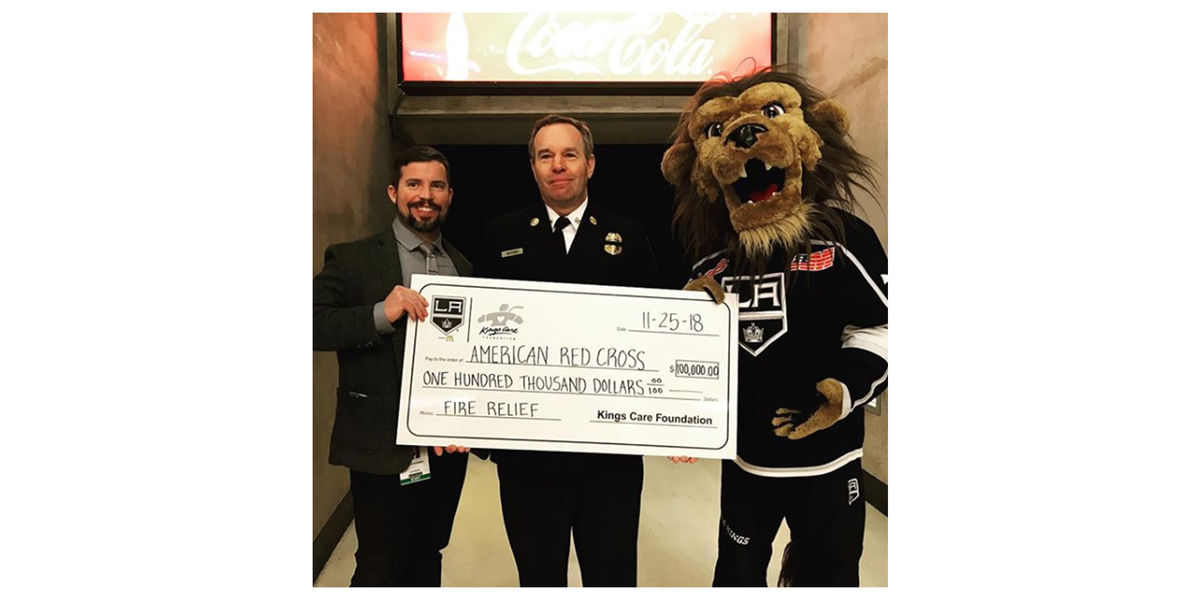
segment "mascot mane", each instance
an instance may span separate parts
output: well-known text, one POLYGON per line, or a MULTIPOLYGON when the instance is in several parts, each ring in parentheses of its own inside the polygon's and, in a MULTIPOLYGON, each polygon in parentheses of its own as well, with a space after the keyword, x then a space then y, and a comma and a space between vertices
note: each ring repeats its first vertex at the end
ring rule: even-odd
MULTIPOLYGON (((772 250, 779 247, 791 253, 809 245, 811 239, 844 240, 844 227, 834 208, 850 211, 859 206, 856 188, 875 198, 876 187, 871 160, 851 147, 847 139, 848 121, 843 109, 809 84, 803 77, 786 71, 786 66, 775 66, 735 79, 709 81, 700 88, 684 109, 673 133, 673 144, 661 163, 663 174, 675 189, 675 207, 673 221, 676 237, 692 261, 724 248, 737 263, 749 258, 754 271, 760 272, 772 250), (787 85, 799 94, 803 123, 815 135, 815 165, 806 164, 800 179, 797 215, 790 223, 758 225, 753 237, 735 230, 723 191, 705 183, 697 171, 703 168, 697 149, 703 140, 697 133, 699 109, 712 100, 738 97, 755 86, 771 82, 787 85)), ((803 147, 808 140, 798 139, 796 143, 803 147)))

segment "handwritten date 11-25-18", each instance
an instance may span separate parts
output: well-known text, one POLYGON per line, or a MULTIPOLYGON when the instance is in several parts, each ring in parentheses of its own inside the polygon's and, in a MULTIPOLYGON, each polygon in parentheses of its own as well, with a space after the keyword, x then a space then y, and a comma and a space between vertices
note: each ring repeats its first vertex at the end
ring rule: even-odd
POLYGON ((647 330, 681 331, 688 331, 698 333, 703 332, 704 327, 701 315, 695 313, 683 315, 672 312, 655 312, 643 311, 642 316, 642 327, 647 330))

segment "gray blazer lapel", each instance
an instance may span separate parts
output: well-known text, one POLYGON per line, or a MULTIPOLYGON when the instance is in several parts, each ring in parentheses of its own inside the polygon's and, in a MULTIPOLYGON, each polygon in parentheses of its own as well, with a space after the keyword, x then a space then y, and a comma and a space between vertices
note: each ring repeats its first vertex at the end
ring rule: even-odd
POLYGON ((399 257, 398 244, 395 239, 394 233, 390 226, 377 236, 377 248, 379 253, 376 272, 377 282, 384 292, 376 301, 381 300, 394 286, 403 284, 403 274, 399 257))
MULTIPOLYGON (((377 279, 373 279, 378 287, 377 298, 372 302, 377 302, 384 299, 396 285, 403 285, 403 273, 400 262, 398 246, 391 224, 376 237, 378 254, 375 267, 377 279)), ((397 378, 402 372, 406 331, 407 322, 401 324, 395 333, 391 337, 397 378)), ((406 314, 405 320, 409 319, 406 314)))

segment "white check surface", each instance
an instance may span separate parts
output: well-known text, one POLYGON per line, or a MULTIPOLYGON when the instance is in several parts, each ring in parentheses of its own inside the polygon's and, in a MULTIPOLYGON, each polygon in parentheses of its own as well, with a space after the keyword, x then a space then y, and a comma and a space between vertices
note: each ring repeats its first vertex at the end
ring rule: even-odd
POLYGON ((429 317, 423 322, 408 321, 397 439, 399 445, 460 445, 482 448, 733 458, 736 451, 737 299, 731 294, 718 306, 703 292, 419 275, 413 275, 412 287, 429 302, 429 317))

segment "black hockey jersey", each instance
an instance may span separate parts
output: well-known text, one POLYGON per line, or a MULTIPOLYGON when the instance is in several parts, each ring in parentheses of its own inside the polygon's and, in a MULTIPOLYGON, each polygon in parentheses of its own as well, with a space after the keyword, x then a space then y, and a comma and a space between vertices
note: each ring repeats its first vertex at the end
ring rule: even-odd
POLYGON ((861 406, 884 391, 887 385, 887 256, 870 225, 845 211, 837 211, 845 226, 845 241, 813 240, 811 252, 788 256, 779 250, 770 259, 764 274, 735 273, 724 251, 704 258, 695 265, 693 277, 710 276, 728 291, 739 294, 738 465, 749 473, 777 477, 810 476, 828 473, 862 456, 864 418, 861 406), (830 376, 843 384, 844 405, 842 418, 830 427, 796 441, 775 435, 772 420, 778 407, 800 408, 814 396, 816 383, 830 376))

